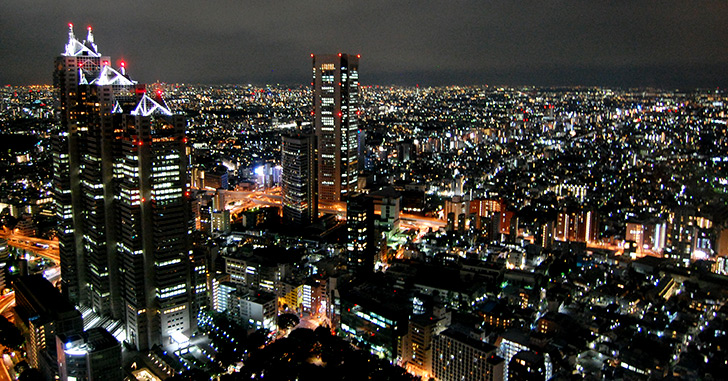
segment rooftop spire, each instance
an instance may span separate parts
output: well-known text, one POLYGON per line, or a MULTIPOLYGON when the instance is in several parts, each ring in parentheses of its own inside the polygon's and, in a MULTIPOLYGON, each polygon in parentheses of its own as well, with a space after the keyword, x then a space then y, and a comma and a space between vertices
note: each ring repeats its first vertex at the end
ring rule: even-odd
POLYGON ((87 36, 85 42, 84 40, 84 45, 86 45, 92 51, 97 53, 98 49, 94 41, 94 39, 91 26, 87 26, 87 36))
POLYGON ((73 24, 69 22, 68 27, 69 27, 68 34, 68 43, 66 44, 66 48, 65 55, 72 55, 73 53, 75 42, 76 40, 73 29, 73 24))
POLYGON ((87 36, 86 40, 90 43, 93 44, 94 42, 94 40, 92 32, 92 28, 93 27, 89 26, 87 28, 87 36))

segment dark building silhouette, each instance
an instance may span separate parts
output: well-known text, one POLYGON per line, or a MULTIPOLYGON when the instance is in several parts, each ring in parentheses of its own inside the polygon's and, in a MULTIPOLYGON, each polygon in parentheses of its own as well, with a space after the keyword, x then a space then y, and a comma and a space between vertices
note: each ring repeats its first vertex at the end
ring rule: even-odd
POLYGON ((347 263, 350 271, 358 275, 367 275, 373 272, 374 268, 374 258, 376 251, 376 242, 374 208, 374 204, 373 199, 363 194, 358 194, 347 199, 347 216, 346 220, 347 230, 347 263))
POLYGON ((545 361, 544 356, 532 351, 521 351, 514 356, 509 363, 508 381, 541 381, 545 380, 546 372, 545 361))
POLYGON ((83 322, 81 314, 54 286, 41 275, 20 276, 13 281, 16 303, 16 324, 26 336, 26 342, 27 360, 31 367, 38 368, 50 380, 57 372, 57 357, 55 341, 56 335, 74 333, 83 331, 83 322))

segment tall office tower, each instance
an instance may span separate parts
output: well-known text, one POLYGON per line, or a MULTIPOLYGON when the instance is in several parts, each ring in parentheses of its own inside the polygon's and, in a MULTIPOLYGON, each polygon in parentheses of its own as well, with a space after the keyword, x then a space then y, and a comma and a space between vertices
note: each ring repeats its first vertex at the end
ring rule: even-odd
POLYGON ((347 264, 350 271, 357 275, 364 276, 371 274, 374 270, 374 258, 376 251, 376 236, 374 226, 374 206, 373 199, 363 194, 351 195, 347 200, 347 214, 346 218, 347 230, 347 264))
POLYGON ((71 24, 65 52, 56 61, 55 82, 59 99, 57 111, 63 130, 54 141, 54 178, 57 212, 61 223, 59 237, 63 290, 72 302, 91 308, 99 315, 112 317, 125 323, 127 341, 141 350, 167 341, 172 331, 189 331, 191 325, 189 257, 184 118, 171 112, 159 93, 152 98, 146 94, 146 88, 129 79, 123 66, 117 71, 110 66, 108 57, 102 57, 94 43, 90 28, 85 42, 76 40, 71 24))
POLYGON ((110 58, 99 54, 90 26, 83 43, 76 39, 73 30, 73 24, 69 24, 68 42, 62 55, 56 58, 54 81, 58 96, 57 111, 63 130, 54 140, 54 191, 56 203, 56 213, 59 218, 59 243, 63 288, 64 292, 71 302, 90 306, 98 313, 120 318, 122 306, 118 297, 118 273, 109 271, 110 262, 115 260, 113 243, 112 214, 113 188, 104 184, 111 184, 113 160, 112 155, 113 128, 110 113, 122 111, 120 104, 135 103, 138 91, 143 92, 143 86, 139 86, 125 75, 123 65, 120 72, 110 67, 110 58))
POLYGON ((282 136, 282 171, 283 219, 286 224, 298 226, 306 226, 316 221, 318 214, 318 194, 316 156, 316 140, 314 134, 297 133, 282 136))
POLYGON ((61 259, 62 283, 63 292, 71 302, 78 303, 86 299, 86 270, 83 253, 82 232, 81 226, 82 220, 81 211, 79 134, 88 131, 89 116, 83 106, 78 105, 85 100, 79 94, 79 87, 88 84, 87 76, 96 77, 100 73, 103 62, 109 62, 109 57, 102 57, 94 42, 91 28, 88 29, 87 39, 82 42, 76 39, 73 30, 73 24, 69 24, 69 39, 64 51, 55 61, 54 83, 57 101, 56 105, 57 117, 63 129, 52 141, 54 174, 53 189, 59 226, 58 232, 59 242, 59 254, 61 259))
POLYGON ((358 119, 360 100, 358 71, 359 55, 337 54, 339 55, 312 55, 313 65, 313 103, 314 129, 318 142, 318 164, 319 200, 324 201, 341 201, 356 188, 358 171, 358 119))
POLYGON ((117 192, 118 234, 118 248, 127 335, 127 340, 138 348, 149 348, 155 344, 166 343, 172 331, 188 332, 192 325, 191 318, 189 256, 191 252, 188 240, 188 204, 186 200, 186 163, 184 135, 185 117, 178 115, 173 115, 160 98, 152 99, 145 95, 131 114, 119 114, 121 135, 119 158, 115 174, 119 177, 117 192))
POLYGON ((53 196, 55 204, 55 212, 58 223, 57 234, 59 241, 60 268, 63 275, 61 282, 63 294, 72 302, 77 303, 81 297, 79 285, 85 282, 85 273, 81 271, 82 257, 77 249, 82 246, 76 244, 74 232, 72 200, 71 191, 68 130, 64 130, 52 136, 51 141, 53 173, 53 196))

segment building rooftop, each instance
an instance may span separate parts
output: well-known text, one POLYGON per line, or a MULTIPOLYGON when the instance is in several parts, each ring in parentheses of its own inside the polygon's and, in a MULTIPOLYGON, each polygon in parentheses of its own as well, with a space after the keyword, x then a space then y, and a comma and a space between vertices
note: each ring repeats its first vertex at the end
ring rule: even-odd
POLYGON ((75 307, 46 279, 41 275, 21 276, 14 280, 13 285, 17 292, 22 294, 28 301, 30 305, 29 307, 37 313, 51 313, 60 314, 68 312, 76 311, 75 307))
POLYGON ((484 352, 489 353, 495 351, 496 347, 490 344, 483 341, 477 340, 464 334, 464 333, 451 329, 447 329, 440 334, 441 335, 465 344, 469 346, 484 352))

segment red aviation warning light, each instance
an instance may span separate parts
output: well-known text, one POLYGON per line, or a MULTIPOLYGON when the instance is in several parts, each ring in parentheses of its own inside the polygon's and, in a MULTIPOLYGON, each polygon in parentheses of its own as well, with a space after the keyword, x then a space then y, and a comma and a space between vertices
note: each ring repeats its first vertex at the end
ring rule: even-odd
POLYGON ((73 28, 73 23, 70 23, 68 24, 69 28, 73 28))
POLYGON ((338 53, 338 57, 342 57, 342 53, 338 53))
POLYGON ((361 54, 357 54, 357 58, 361 58, 361 54))
POLYGON ((314 58, 314 54, 312 53, 310 54, 311 58, 314 58))

